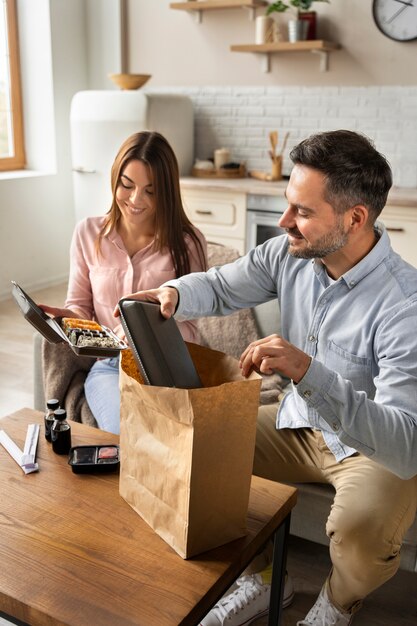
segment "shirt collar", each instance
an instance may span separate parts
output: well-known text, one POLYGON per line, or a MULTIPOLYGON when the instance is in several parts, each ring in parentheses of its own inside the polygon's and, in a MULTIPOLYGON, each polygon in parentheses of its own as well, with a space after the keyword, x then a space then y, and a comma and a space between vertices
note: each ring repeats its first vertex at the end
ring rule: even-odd
POLYGON ((378 240, 375 245, 367 255, 352 268, 345 273, 341 278, 346 284, 349 289, 351 289, 356 286, 359 282, 378 267, 388 255, 391 248, 389 237, 385 228, 381 222, 375 222, 374 229, 378 237, 378 240))

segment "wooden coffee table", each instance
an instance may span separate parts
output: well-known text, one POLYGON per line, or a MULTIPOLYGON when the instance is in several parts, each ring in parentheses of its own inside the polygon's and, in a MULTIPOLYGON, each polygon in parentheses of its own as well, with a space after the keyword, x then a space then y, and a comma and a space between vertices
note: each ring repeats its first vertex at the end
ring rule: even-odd
MULTIPOLYGON (((118 494, 118 475, 75 475, 67 463, 67 457, 54 454, 44 435, 42 412, 23 409, 0 420, 0 426, 22 449, 28 423, 42 424, 37 457, 39 472, 26 475, 0 445, 0 614, 15 622, 38 626, 196 626, 267 541, 275 535, 274 563, 269 624, 280 624, 287 537, 291 510, 296 502, 296 489, 253 476, 247 524, 248 536, 185 561, 150 528, 118 494)), ((118 443, 118 436, 72 422, 72 445, 118 443)))

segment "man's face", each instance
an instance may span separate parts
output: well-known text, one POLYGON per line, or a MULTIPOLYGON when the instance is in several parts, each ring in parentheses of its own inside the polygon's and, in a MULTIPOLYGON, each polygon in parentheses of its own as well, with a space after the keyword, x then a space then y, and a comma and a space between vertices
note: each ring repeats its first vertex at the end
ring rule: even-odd
POLYGON ((312 168, 301 165, 294 165, 286 192, 288 207, 279 221, 279 226, 287 230, 290 255, 299 258, 324 258, 344 247, 348 240, 350 217, 349 211, 343 214, 336 214, 332 206, 324 200, 325 181, 322 173, 312 168))

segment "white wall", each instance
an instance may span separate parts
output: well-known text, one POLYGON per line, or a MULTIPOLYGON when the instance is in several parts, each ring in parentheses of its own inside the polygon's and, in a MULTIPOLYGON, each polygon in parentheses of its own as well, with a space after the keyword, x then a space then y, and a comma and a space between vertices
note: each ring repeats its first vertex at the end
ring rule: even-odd
POLYGON ((69 266, 68 255, 70 240, 75 221, 72 183, 69 116, 72 96, 78 91, 90 88, 114 89, 106 73, 120 71, 119 40, 119 4, 114 0, 43 0, 18 0, 18 16, 21 47, 22 85, 24 105, 24 120, 28 169, 25 173, 0 174, 0 298, 10 297, 10 280, 14 279, 27 289, 31 290, 58 283, 67 278, 69 266), (93 34, 87 37, 89 29, 93 34))
MULTIPOLYGON (((321 72, 318 56, 309 52, 271 54, 271 72, 263 73, 261 56, 255 54, 230 52, 230 44, 255 43, 255 23, 250 21, 248 10, 234 9, 203 12, 201 23, 197 23, 191 13, 170 9, 168 0, 128 0, 129 28, 128 46, 131 72, 153 74, 147 89, 187 93, 193 99, 195 114, 195 153, 198 158, 212 157, 214 149, 224 146, 230 149, 234 160, 245 161, 250 169, 269 169, 268 146, 268 130, 277 129, 282 137, 289 130, 290 138, 284 160, 284 173, 288 174, 291 167, 288 155, 290 147, 316 130, 346 128, 363 132, 374 140, 377 148, 387 156, 393 168, 395 185, 407 187, 417 187, 417 73, 416 69, 417 41, 402 43, 392 41, 380 33, 372 19, 372 0, 331 0, 330 4, 317 2, 314 7, 318 15, 318 35, 341 45, 341 49, 329 55, 329 71, 321 72)), ((287 22, 287 14, 278 16, 278 21, 287 22)))
MULTIPOLYGON (((320 1, 314 5, 319 21, 318 36, 340 43, 342 49, 330 55, 330 72, 319 73, 317 56, 311 53, 283 53, 272 56, 272 71, 267 75, 260 70, 260 57, 256 54, 231 52, 229 45, 255 43, 255 26, 245 8, 203 12, 201 25, 197 23, 189 12, 169 9, 170 0, 128 0, 130 72, 153 74, 150 86, 253 86, 324 86, 417 85, 416 61, 417 42, 399 43, 390 40, 378 31, 372 20, 372 0, 331 0, 329 4, 320 1)), ((289 16, 287 11, 279 20, 286 21, 289 16)), ((256 14, 264 14, 260 8, 256 14)))

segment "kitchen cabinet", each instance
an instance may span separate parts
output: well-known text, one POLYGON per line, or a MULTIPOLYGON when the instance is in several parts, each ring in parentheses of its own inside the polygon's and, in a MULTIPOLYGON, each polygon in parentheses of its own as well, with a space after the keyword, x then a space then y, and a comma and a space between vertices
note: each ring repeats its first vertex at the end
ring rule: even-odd
POLYGON ((417 207, 390 205, 388 204, 383 210, 379 218, 385 225, 389 235, 393 249, 401 255, 404 260, 417 267, 417 248, 416 244, 417 238, 417 207))
MULTIPOLYGON (((205 235, 208 240, 232 246, 242 254, 246 251, 247 227, 247 207, 249 194, 269 195, 277 198, 277 209, 285 208, 284 193, 288 181, 266 182, 250 178, 223 180, 210 180, 191 177, 181 177, 181 188, 185 209, 190 219, 205 235)), ((379 218, 387 227, 393 248, 408 262, 417 267, 417 189, 393 187, 390 191, 387 204, 379 218)))
POLYGON ((238 250, 240 254, 244 254, 245 250, 246 224, 246 193, 231 190, 201 189, 191 189, 182 187, 182 196, 185 210, 192 223, 200 229, 208 241, 230 246, 238 250))

